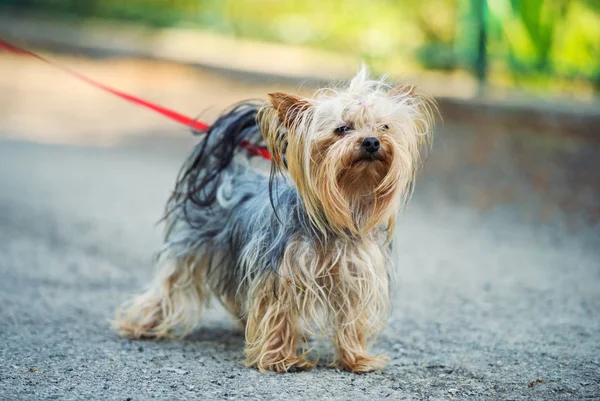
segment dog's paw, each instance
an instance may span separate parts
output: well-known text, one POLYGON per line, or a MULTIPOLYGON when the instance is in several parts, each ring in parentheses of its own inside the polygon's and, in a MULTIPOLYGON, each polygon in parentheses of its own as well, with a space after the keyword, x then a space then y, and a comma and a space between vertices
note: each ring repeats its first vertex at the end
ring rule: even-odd
POLYGON ((387 364, 389 362, 390 358, 384 355, 373 356, 367 355, 353 355, 355 356, 342 358, 334 362, 332 366, 344 370, 355 373, 365 373, 383 369, 387 364))
POLYGON ((294 372, 312 369, 316 364, 316 363, 309 361, 302 357, 296 357, 292 358, 288 358, 278 361, 274 362, 260 363, 256 366, 260 372, 272 372, 279 373, 294 372))
POLYGON ((162 314, 160 303, 152 303, 154 304, 140 306, 136 304, 129 305, 125 308, 121 308, 117 310, 115 318, 112 323, 113 328, 117 331, 120 336, 131 339, 150 339, 169 338, 173 335, 169 331, 169 327, 166 327, 162 314))

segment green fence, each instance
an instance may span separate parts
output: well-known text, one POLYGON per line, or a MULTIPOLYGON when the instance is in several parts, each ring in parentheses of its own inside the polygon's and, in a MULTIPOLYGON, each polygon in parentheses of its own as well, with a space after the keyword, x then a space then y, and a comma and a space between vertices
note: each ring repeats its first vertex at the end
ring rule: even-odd
POLYGON ((122 20, 159 27, 172 26, 197 27, 226 35, 322 48, 351 54, 366 60, 377 69, 389 71, 400 66, 440 70, 468 70, 482 81, 503 81, 513 85, 545 86, 557 84, 566 85, 573 83, 597 92, 600 88, 600 0, 407 0, 303 0, 67 0, 0 0, 0 5, 28 11, 55 15, 68 18, 101 18, 122 20))

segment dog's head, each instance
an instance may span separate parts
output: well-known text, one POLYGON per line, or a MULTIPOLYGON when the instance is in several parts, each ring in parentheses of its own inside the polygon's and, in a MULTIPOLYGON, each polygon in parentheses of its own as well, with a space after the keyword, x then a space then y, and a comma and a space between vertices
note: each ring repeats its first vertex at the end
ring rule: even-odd
POLYGON ((297 188, 312 222, 323 233, 331 232, 346 236, 360 236, 386 223, 389 231, 393 231, 396 213, 409 197, 422 150, 430 141, 434 118, 433 113, 434 104, 430 98, 416 94, 412 86, 391 87, 382 80, 370 80, 367 69, 363 68, 344 89, 321 89, 311 98, 303 98, 278 92, 269 94, 270 104, 263 109, 260 120, 263 134, 273 158, 274 168, 281 170, 287 169, 297 188))

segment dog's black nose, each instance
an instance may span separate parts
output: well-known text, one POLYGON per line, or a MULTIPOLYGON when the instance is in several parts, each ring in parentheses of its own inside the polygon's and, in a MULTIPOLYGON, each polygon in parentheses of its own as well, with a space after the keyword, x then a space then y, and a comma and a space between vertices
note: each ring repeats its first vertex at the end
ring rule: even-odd
POLYGON ((368 137, 363 140, 362 145, 364 147, 366 151, 370 153, 374 153, 378 151, 380 147, 380 143, 378 139, 374 137, 368 137))

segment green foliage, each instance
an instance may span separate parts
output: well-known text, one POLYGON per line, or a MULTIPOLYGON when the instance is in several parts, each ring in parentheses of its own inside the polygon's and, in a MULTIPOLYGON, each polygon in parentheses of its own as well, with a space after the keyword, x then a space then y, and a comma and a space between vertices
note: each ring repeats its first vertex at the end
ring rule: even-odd
POLYGON ((496 0, 489 2, 491 13, 490 27, 493 32, 488 42, 490 55, 497 60, 504 60, 507 68, 515 75, 534 75, 557 76, 565 78, 586 78, 592 80, 600 74, 600 1, 557 0, 553 1, 535 0, 520 1, 514 0, 496 0))
POLYGON ((551 2, 540 0, 531 0, 525 1, 511 0, 510 2, 514 11, 520 19, 530 39, 533 46, 533 56, 539 69, 544 70, 549 67, 550 59, 550 51, 552 46, 557 24, 556 22, 565 17, 567 9, 567 2, 558 0, 551 2))
POLYGON ((0 0, 1 5, 78 18, 102 18, 131 21, 158 27, 174 26, 197 27, 225 35, 320 48, 355 55, 377 66, 385 65, 387 69, 395 63, 416 61, 424 68, 438 69, 473 68, 479 63, 488 61, 479 67, 504 70, 516 77, 532 75, 583 78, 597 82, 600 78, 600 0, 325 0, 11 0, 0 0), (482 26, 486 36, 483 49, 478 42, 482 26), (486 14, 479 15, 482 6, 486 14))

